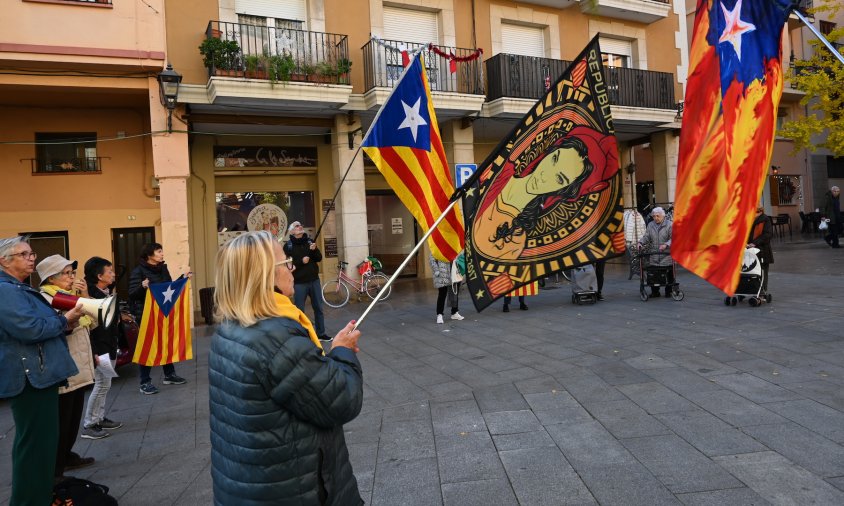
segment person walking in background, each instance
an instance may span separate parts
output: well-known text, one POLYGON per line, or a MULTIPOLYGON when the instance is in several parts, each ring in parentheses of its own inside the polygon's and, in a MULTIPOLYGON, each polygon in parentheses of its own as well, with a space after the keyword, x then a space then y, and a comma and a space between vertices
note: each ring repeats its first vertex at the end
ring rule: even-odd
MULTIPOLYGON (((85 387, 94 383, 95 358, 92 352, 89 331, 97 326, 97 322, 89 315, 83 315, 67 339, 68 348, 79 372, 68 378, 67 385, 59 388, 59 441, 55 461, 55 476, 57 480, 63 479, 63 471, 92 465, 95 461, 93 457, 83 458, 72 450, 78 434, 85 402, 85 387)), ((83 279, 76 276, 77 261, 71 261, 59 255, 51 255, 37 264, 36 269, 42 281, 40 288, 41 294, 49 304, 58 293, 88 297, 87 285, 83 279)), ((108 434, 99 434, 100 438, 108 434)))
MULTIPOLYGON (((148 285, 173 281, 164 259, 163 247, 157 243, 149 243, 142 247, 138 264, 131 272, 128 288, 131 312, 140 326, 141 325, 147 293, 148 285)), ((160 391, 152 384, 151 375, 152 366, 139 365, 140 379, 140 392, 147 395, 156 394, 160 391)), ((186 383, 185 379, 177 375, 173 363, 163 365, 164 377, 162 383, 169 385, 180 385, 186 383)))
POLYGON ((296 221, 290 224, 288 231, 290 234, 289 239, 284 246, 285 255, 293 259, 294 270, 293 275, 295 284, 294 299, 295 304, 303 313, 305 309, 305 301, 309 296, 314 314, 315 329, 320 339, 329 340, 330 338, 326 333, 322 303, 322 299, 319 272, 319 263, 322 259, 322 255, 316 244, 309 238, 300 222, 296 221))
POLYGON ((451 308, 451 320, 462 320, 465 318, 458 311, 458 299, 459 283, 457 283, 457 290, 455 290, 452 281, 452 262, 445 262, 437 260, 429 252, 429 261, 432 268, 432 278, 434 287, 438 289, 438 296, 436 306, 436 324, 443 324, 444 320, 443 316, 445 305, 446 297, 448 297, 451 308))
POLYGON ((77 325, 82 313, 80 305, 61 315, 56 313, 39 293, 26 282, 35 269, 36 255, 24 237, 0 238, 0 317, 0 399, 9 399, 15 428, 15 437, 12 449, 12 490, 9 505, 50 505, 51 501, 59 436, 59 385, 67 383, 67 378, 77 374, 78 370, 66 344, 65 333, 77 325))
POLYGON ((211 473, 215 505, 247 506, 270 505, 308 505, 357 506, 363 504, 352 468, 342 426, 357 417, 363 404, 362 368, 356 356, 360 334, 352 321, 334 337, 331 351, 325 354, 301 323, 308 318, 289 301, 295 289, 291 258, 286 256, 281 245, 266 230, 239 235, 224 245, 217 256, 215 303, 219 325, 211 340, 208 365, 210 411, 211 473))
POLYGON ((757 256, 761 261, 761 267, 764 273, 763 278, 762 291, 767 294, 769 265, 775 262, 771 245, 771 241, 773 233, 773 227, 771 218, 764 213, 764 207, 760 206, 756 209, 757 214, 752 225, 747 246, 759 249, 757 256))
POLYGON ((823 214, 827 220, 828 229, 824 239, 832 248, 840 248, 839 241, 839 235, 841 232, 842 219, 841 221, 840 190, 838 186, 832 186, 829 191, 825 194, 825 202, 823 210, 823 214))
MULTIPOLYGON (((91 330, 90 336, 92 349, 94 356, 98 357, 97 366, 94 371, 94 386, 89 397, 83 422, 83 427, 81 437, 88 439, 100 439, 109 435, 108 430, 119 429, 124 424, 105 418, 106 397, 111 387, 112 377, 107 374, 108 367, 102 361, 109 360, 112 371, 115 365, 118 343, 119 322, 115 321, 109 327, 99 326, 91 330)), ((84 267, 86 284, 90 298, 97 299, 104 299, 112 295, 112 286, 115 280, 115 271, 111 262, 101 257, 92 257, 86 262, 84 267)))

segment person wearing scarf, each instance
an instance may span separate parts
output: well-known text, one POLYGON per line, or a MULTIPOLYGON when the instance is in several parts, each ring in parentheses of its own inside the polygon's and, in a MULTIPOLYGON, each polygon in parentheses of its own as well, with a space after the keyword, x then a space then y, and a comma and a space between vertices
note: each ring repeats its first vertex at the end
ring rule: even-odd
MULTIPOLYGON (((97 326, 97 322, 87 314, 79 318, 78 324, 67 337, 68 348, 79 372, 67 379, 68 384, 59 388, 59 443, 56 456, 55 475, 57 480, 62 480, 64 471, 90 465, 96 460, 92 457, 84 458, 71 450, 77 438, 85 401, 85 387, 94 383, 95 359, 91 349, 89 331, 97 326)), ((49 303, 57 293, 87 297, 87 286, 83 279, 76 279, 76 269, 78 262, 69 260, 59 255, 52 255, 39 262, 35 269, 42 281, 40 288, 41 294, 49 303)))

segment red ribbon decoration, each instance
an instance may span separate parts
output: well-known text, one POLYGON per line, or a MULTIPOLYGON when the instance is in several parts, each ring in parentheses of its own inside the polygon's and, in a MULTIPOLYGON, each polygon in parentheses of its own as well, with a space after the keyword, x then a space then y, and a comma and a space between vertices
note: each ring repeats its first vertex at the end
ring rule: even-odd
POLYGON ((401 53, 402 59, 402 63, 403 67, 407 67, 410 63, 410 60, 409 55, 407 50, 402 50, 401 53))
POLYGON ((471 54, 467 56, 459 57, 455 55, 451 52, 447 53, 438 47, 432 44, 428 44, 428 49, 439 56, 449 61, 449 69, 451 73, 455 73, 457 68, 455 63, 462 63, 477 60, 483 53, 482 48, 478 48, 471 54))

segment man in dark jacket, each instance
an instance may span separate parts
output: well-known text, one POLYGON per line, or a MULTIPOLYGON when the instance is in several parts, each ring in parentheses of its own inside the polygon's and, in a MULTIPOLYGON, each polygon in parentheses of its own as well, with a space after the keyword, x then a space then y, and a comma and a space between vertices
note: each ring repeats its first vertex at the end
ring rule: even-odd
POLYGON ((318 264, 322 259, 321 253, 315 244, 308 236, 300 222, 294 220, 289 227, 290 238, 284 246, 284 251, 287 256, 293 259, 295 269, 293 273, 294 281, 294 303, 301 311, 305 312, 305 299, 310 297, 314 315, 313 322, 315 326, 315 330, 320 339, 329 340, 330 338, 326 333, 322 306, 321 289, 318 264))
POLYGON ((825 195, 824 215, 828 221, 828 227, 827 234, 824 238, 827 243, 833 248, 839 248, 839 235, 841 231, 842 220, 840 202, 840 190, 838 186, 833 186, 825 195))
POLYGON ((752 225, 748 241, 748 247, 754 247, 760 250, 757 254, 761 261, 761 267, 764 274, 763 279, 762 290, 767 293, 769 264, 774 262, 773 251, 772 253, 771 242, 773 227, 771 218, 764 213, 764 207, 757 207, 757 215, 752 225))

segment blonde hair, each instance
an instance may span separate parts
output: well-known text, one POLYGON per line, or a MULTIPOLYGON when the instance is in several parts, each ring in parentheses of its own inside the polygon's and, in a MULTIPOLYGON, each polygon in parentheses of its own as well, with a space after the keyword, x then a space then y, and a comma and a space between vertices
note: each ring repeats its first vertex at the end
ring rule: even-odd
POLYGON ((273 249, 273 239, 269 231, 259 231, 246 233, 233 238, 218 251, 214 299, 216 307, 215 315, 218 320, 235 321, 244 326, 251 326, 263 319, 279 316, 274 296, 275 278, 275 257, 273 249))

